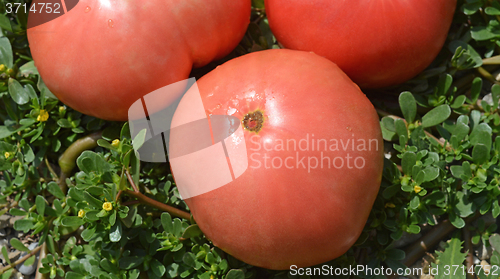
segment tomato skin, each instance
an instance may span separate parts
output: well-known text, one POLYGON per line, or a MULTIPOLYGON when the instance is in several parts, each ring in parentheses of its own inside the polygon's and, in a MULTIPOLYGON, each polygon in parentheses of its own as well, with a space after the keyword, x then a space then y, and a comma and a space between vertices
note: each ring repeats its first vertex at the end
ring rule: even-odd
MULTIPOLYGON (((231 115, 243 120, 246 114, 258 110, 263 112, 265 120, 258 134, 245 130, 244 134, 248 159, 248 170, 232 182, 214 190, 185 200, 197 223, 208 238, 218 247, 249 264, 272 269, 282 270, 289 269, 290 265, 309 266, 330 260, 344 254, 358 238, 365 224, 379 189, 383 164, 383 143, 377 114, 373 106, 359 88, 333 63, 313 53, 290 50, 267 50, 246 55, 227 62, 203 77, 197 82, 207 117, 211 115, 231 115), (292 143, 285 151, 278 148, 279 140, 293 140, 297 143, 308 136, 312 138, 330 140, 375 139, 372 151, 347 150, 325 151, 322 155, 332 157, 361 156, 366 160, 366 166, 360 169, 338 168, 319 168, 308 170, 293 160, 293 167, 290 159, 287 167, 266 169, 264 156, 285 160, 290 156, 297 158, 320 157, 322 153, 302 146, 305 151, 292 149, 292 143)), ((172 123, 173 128, 191 118, 194 112, 192 102, 183 97, 176 111, 172 123)), ((182 139, 177 140, 171 133, 170 150, 185 144, 182 139)), ((210 177, 208 172, 195 174, 201 177, 210 177)), ((190 169, 189 163, 180 167, 190 169)))
MULTIPOLYGON (((129 106, 141 97, 163 86, 188 78, 193 66, 199 67, 228 54, 239 43, 245 32, 250 18, 251 0, 217 1, 153 0, 143 1, 103 0, 80 0, 78 5, 61 17, 28 30, 28 37, 35 64, 48 88, 64 103, 83 113, 109 120, 127 120, 129 106)), ((181 90, 178 95, 165 96, 165 100, 158 100, 158 106, 154 111, 161 109, 180 96, 181 90)))
POLYGON ((456 5, 456 0, 410 0, 406 1, 396 0, 307 0, 266 0, 265 4, 270 26, 278 41, 288 48, 300 50, 312 51, 333 61, 355 82, 362 88, 379 88, 399 84, 412 78, 429 66, 442 48, 451 24, 456 5))

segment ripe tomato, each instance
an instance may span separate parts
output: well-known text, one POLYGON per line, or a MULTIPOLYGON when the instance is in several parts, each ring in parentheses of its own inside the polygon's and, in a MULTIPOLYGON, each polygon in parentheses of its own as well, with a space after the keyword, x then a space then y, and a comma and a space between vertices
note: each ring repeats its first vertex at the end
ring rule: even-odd
MULTIPOLYGON (((161 87, 187 78, 193 66, 199 67, 226 55, 239 43, 245 32, 250 19, 251 0, 214 1, 172 0, 127 1, 119 0, 80 0, 78 4, 66 14, 46 23, 28 30, 28 37, 34 61, 46 85, 62 102, 83 113, 109 120, 126 120, 129 106, 143 96, 161 87)), ((155 111, 163 108, 177 98, 184 91, 180 90, 178 95, 169 95, 158 101, 155 111)), ((45 14, 30 12, 29 22, 45 14)))
POLYGON ((300 50, 312 51, 333 61, 355 82, 362 88, 379 88, 401 83, 413 77, 430 65, 443 46, 451 23, 456 5, 456 0, 393 0, 343 0, 266 0, 265 4, 270 26, 278 41, 288 48, 300 50))
MULTIPOLYGON (((291 265, 308 266, 328 261, 345 253, 358 238, 365 224, 377 194, 381 180, 383 163, 383 142, 377 114, 373 106, 360 90, 334 63, 313 53, 290 50, 267 50, 246 55, 227 62, 200 79, 197 83, 205 111, 195 107, 193 87, 188 91, 179 104, 172 121, 173 128, 202 117, 225 116, 229 115, 240 119, 245 128, 240 135, 234 134, 226 141, 233 143, 232 147, 226 147, 233 170, 248 163, 246 170, 226 185, 185 200, 200 228, 214 244, 230 254, 250 264, 272 269, 289 269, 291 265), (244 139, 247 157, 234 158, 235 150, 244 139)), ((212 158, 201 158, 193 153, 193 157, 169 158, 180 192, 188 192, 196 187, 201 188, 214 177, 212 158), (192 184, 179 184, 179 173, 191 171, 192 184)), ((186 138, 174 135, 175 128, 170 132, 170 151, 185 148, 186 138)))

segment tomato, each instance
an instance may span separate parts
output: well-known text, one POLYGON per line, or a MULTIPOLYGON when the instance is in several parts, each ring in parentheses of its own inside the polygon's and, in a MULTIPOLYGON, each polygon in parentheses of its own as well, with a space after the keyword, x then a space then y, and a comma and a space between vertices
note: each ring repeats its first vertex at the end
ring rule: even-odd
POLYGON ((377 114, 372 104, 360 90, 334 63, 313 53, 290 50, 267 50, 249 54, 227 62, 203 77, 182 98, 173 118, 169 144, 171 152, 186 147, 186 138, 174 133, 175 129, 198 119, 219 116, 234 117, 240 120, 244 130, 239 134, 235 132, 226 139, 226 149, 234 177, 229 183, 187 198, 183 193, 195 192, 219 177, 214 158, 203 158, 196 153, 170 159, 175 180, 199 227, 214 244, 235 257, 253 265, 273 269, 289 269, 291 265, 308 266, 328 261, 345 253, 358 238, 366 222, 380 186, 383 163, 383 142, 377 114), (198 89, 204 110, 197 108, 195 96, 198 89), (246 156, 232 156, 238 153, 243 141, 246 156))
POLYGON ((456 5, 456 0, 346 0, 265 0, 265 6, 270 26, 278 41, 288 48, 299 50, 312 51, 333 61, 355 82, 362 88, 379 88, 399 84, 412 78, 429 66, 443 46, 451 23, 456 5))
MULTIPOLYGON (((216 59, 222 58, 235 48, 243 36, 250 19, 251 0, 214 1, 172 0, 127 1, 119 0, 80 0, 78 4, 66 14, 44 24, 28 29, 28 37, 34 61, 46 85, 62 102, 83 113, 109 120, 126 120, 129 107, 134 102, 150 92, 167 85, 188 78, 192 67, 200 67, 216 59)), ((149 113, 162 109, 180 96, 183 90, 179 90, 178 94, 165 95, 149 113)), ((44 14, 30 12, 29 22, 44 14)))

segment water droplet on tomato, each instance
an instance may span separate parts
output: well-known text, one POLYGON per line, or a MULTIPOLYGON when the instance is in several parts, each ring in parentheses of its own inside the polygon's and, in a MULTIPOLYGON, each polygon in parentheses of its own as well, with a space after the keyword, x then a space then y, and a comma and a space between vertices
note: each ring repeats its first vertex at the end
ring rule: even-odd
POLYGON ((114 23, 112 19, 109 19, 108 21, 108 25, 111 29, 112 28, 114 27, 114 23))
POLYGON ((85 13, 87 13, 91 11, 91 7, 89 6, 88 5, 85 9, 85 13))

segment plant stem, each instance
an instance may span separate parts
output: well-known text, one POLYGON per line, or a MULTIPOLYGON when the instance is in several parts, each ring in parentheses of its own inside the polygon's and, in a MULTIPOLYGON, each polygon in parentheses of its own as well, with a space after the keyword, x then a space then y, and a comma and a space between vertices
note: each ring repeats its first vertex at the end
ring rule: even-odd
POLYGON ((137 192, 129 190, 124 190, 124 193, 130 196, 137 198, 141 203, 158 209, 167 212, 176 217, 182 218, 188 220, 190 220, 190 215, 189 213, 171 206, 165 204, 157 201, 146 196, 139 192, 137 192))
POLYGON ((477 71, 482 77, 495 84, 500 84, 493 76, 493 75, 484 68, 483 67, 479 67, 478 69, 477 67, 477 71))
POLYGON ((59 185, 62 191, 65 193, 67 189, 67 186, 65 180, 69 176, 76 165, 76 160, 81 153, 86 150, 92 149, 97 147, 97 140, 102 138, 102 132, 96 132, 79 139, 70 145, 64 152, 59 159, 58 162, 61 169, 61 173, 59 176, 59 185))
POLYGON ((43 246, 38 246, 38 247, 34 249, 28 254, 14 262, 7 266, 1 269, 0 270, 0 275, 4 273, 10 269, 22 263, 32 256, 36 254, 42 247, 43 246))
POLYGON ((47 156, 46 155, 44 160, 47 167, 49 171, 52 175, 55 180, 59 180, 59 177, 52 167, 49 161, 48 160, 47 156))
POLYGON ((42 247, 40 251, 39 258, 36 271, 35 279, 47 279, 49 275, 49 273, 43 273, 39 272, 39 269, 44 266, 43 265, 41 259, 45 258, 47 254, 47 247, 46 242, 44 242, 41 247, 42 247))
POLYGON ((126 169, 126 175, 129 182, 134 190, 132 191, 127 189, 122 191, 130 196, 137 198, 142 204, 148 205, 163 211, 167 212, 176 217, 182 218, 188 220, 190 220, 191 215, 187 212, 165 204, 148 197, 142 194, 139 190, 132 178, 129 171, 126 169))

